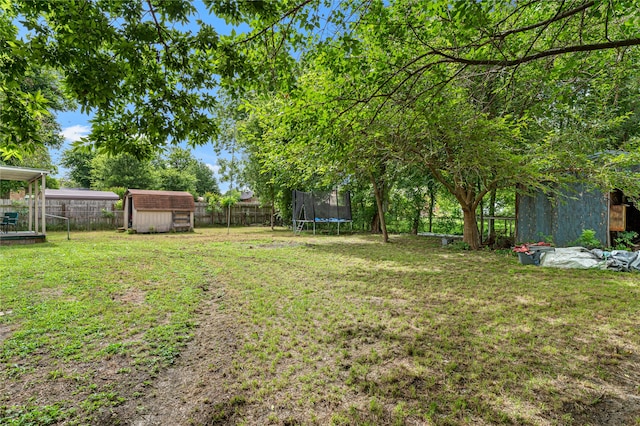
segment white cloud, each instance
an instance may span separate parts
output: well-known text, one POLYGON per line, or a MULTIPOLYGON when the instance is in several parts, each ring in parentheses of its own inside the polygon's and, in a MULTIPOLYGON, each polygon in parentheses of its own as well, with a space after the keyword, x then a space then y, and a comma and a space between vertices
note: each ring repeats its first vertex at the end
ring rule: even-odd
POLYGON ((81 125, 76 125, 67 127, 62 130, 61 134, 67 142, 74 142, 85 136, 86 136, 90 133, 91 129, 89 126, 81 125))
POLYGON ((219 165, 214 165, 207 163, 206 164, 217 176, 219 173, 220 168, 219 165))

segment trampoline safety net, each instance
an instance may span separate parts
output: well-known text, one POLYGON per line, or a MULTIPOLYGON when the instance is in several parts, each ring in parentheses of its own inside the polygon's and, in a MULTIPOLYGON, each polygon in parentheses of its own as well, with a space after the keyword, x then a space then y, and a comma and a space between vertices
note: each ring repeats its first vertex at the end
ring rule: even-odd
POLYGON ((315 222, 352 222, 350 195, 349 191, 340 192, 336 190, 323 192, 305 192, 293 190, 293 216, 294 228, 296 228, 298 223, 315 222))

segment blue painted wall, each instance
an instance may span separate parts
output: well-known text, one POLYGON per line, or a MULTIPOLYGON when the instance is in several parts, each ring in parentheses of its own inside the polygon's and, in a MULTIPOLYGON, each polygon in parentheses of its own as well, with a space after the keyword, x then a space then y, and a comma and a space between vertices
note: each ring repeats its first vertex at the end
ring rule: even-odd
POLYGON ((541 192, 537 193, 533 196, 518 195, 517 207, 516 242, 520 243, 541 241, 551 237, 556 246, 568 246, 573 244, 580 236, 585 229, 593 229, 596 233, 596 237, 606 246, 608 237, 608 217, 609 211, 607 197, 601 192, 591 188, 584 184, 575 184, 570 190, 550 198, 541 192))
POLYGON ((516 238, 517 242, 530 242, 543 241, 548 237, 552 237, 553 221, 553 211, 551 199, 540 193, 533 196, 528 196, 518 195, 517 201, 518 201, 516 216, 516 238))

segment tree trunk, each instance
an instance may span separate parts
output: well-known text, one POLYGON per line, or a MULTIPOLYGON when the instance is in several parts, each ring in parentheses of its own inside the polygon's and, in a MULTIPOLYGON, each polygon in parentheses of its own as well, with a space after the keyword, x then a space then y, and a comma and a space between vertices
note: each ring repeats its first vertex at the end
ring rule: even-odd
POLYGON ((432 231, 433 227, 433 219, 436 200, 436 194, 433 185, 430 185, 429 188, 429 232, 434 232, 432 231))
POLYGON ((484 204, 483 200, 480 200, 479 208, 480 222, 480 227, 479 231, 480 239, 480 244, 482 244, 484 235, 484 204))
POLYGON ((274 230, 275 220, 275 204, 272 198, 271 205, 270 226, 272 231, 274 230))
POLYGON ((478 250, 480 247, 480 237, 476 217, 476 212, 474 208, 470 207, 463 207, 463 217, 464 221, 463 230, 463 241, 469 245, 472 250, 478 250))
POLYGON ((373 234, 378 234, 382 233, 380 224, 379 213, 376 206, 376 211, 373 217, 372 218, 370 226, 370 232, 373 234))
POLYGON ((381 231, 383 235, 383 240, 386 244, 389 240, 383 208, 383 195, 382 191, 380 187, 373 176, 370 176, 370 179, 373 186, 377 209, 377 214, 381 231))
POLYGON ((495 188, 491 190, 490 196, 489 215, 492 219, 489 219, 488 228, 488 236, 487 245, 491 246, 495 245, 496 239, 495 219, 492 218, 495 217, 496 191, 497 192, 495 188))
POLYGON ((481 200, 481 197, 477 195, 474 188, 470 188, 463 185, 455 186, 455 189, 451 188, 451 191, 455 196, 463 211, 463 242, 467 243, 471 250, 477 250, 481 247, 480 234, 478 227, 477 216, 477 210, 481 200))
POLYGON ((414 213, 412 223, 411 234, 413 235, 417 235, 419 229, 418 229, 420 224, 421 210, 417 209, 414 213))

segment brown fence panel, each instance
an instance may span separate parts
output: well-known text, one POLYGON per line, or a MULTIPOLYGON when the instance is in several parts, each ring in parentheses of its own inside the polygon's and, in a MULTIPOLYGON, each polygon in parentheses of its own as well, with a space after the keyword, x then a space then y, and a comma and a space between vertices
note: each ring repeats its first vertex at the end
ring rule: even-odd
POLYGON ((207 211, 207 203, 196 203, 195 220, 195 226, 227 225, 228 221, 229 210, 230 210, 230 224, 233 226, 245 226, 256 225, 265 226, 270 225, 271 211, 270 207, 261 207, 257 205, 240 205, 232 206, 230 209, 221 209, 217 211, 207 211))
MULTIPOLYGON (((96 200, 55 200, 47 199, 46 204, 46 214, 68 218, 71 230, 101 230, 116 229, 124 226, 124 211, 115 209, 114 201, 96 200)), ((230 208, 232 226, 248 226, 253 225, 266 226, 270 224, 271 208, 254 205, 237 205, 230 208)), ((195 213, 195 226, 227 225, 228 209, 212 212, 207 210, 207 203, 197 202, 195 213)), ((0 198, 0 216, 5 212, 16 211, 20 213, 18 229, 28 229, 28 211, 25 203, 0 198)), ((47 230, 67 230, 66 220, 49 216, 47 216, 47 230)))

